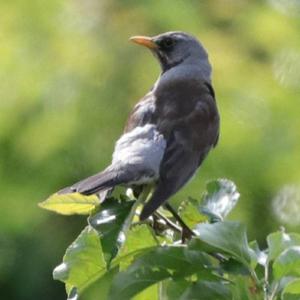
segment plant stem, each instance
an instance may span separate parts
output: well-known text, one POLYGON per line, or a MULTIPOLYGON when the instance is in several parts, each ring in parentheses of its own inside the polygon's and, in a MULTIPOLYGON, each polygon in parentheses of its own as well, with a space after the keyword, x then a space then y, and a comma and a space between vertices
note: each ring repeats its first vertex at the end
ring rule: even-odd
POLYGON ((269 291, 269 265, 267 262, 265 266, 264 283, 264 300, 274 300, 276 296, 277 289, 279 284, 278 283, 276 284, 275 285, 272 291, 273 292, 269 291))
POLYGON ((278 286, 279 286, 279 283, 277 283, 274 287, 274 288, 271 294, 269 299, 267 300, 271 300, 275 299, 276 294, 278 286))
POLYGON ((182 233, 182 229, 178 226, 165 216, 161 213, 157 211, 156 210, 155 214, 164 221, 166 222, 166 223, 171 229, 180 233, 182 233))
POLYGON ((129 229, 132 223, 134 216, 135 216, 137 207, 145 201, 146 201, 152 189, 152 186, 150 185, 146 185, 143 189, 138 198, 134 203, 128 216, 123 226, 123 231, 127 232, 129 229))
POLYGON ((266 262, 264 273, 264 283, 263 287, 264 293, 264 300, 270 300, 268 290, 269 289, 268 282, 269 273, 268 266, 268 262, 266 262))

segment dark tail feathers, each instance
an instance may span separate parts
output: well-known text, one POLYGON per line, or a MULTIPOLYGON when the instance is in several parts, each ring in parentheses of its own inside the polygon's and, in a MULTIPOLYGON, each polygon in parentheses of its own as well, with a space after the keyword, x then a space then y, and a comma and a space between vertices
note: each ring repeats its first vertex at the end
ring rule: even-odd
POLYGON ((77 192, 85 195, 89 195, 97 193, 104 190, 110 189, 119 184, 124 183, 124 178, 121 178, 124 176, 120 176, 117 171, 107 169, 102 172, 96 174, 83 180, 78 182, 71 186, 63 189, 58 192, 60 194, 73 193, 77 192))

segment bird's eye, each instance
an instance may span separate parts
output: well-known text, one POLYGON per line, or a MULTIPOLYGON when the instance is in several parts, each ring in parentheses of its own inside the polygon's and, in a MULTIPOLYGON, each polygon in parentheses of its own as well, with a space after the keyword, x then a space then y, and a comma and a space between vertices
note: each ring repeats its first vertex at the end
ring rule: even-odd
POLYGON ((161 44, 161 47, 166 48, 171 48, 174 44, 175 43, 174 39, 170 38, 166 38, 162 40, 160 44, 161 44))

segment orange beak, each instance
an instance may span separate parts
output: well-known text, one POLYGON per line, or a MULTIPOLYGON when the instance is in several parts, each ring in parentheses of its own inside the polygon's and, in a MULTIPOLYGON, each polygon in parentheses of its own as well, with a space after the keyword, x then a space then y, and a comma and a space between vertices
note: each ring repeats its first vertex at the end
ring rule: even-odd
POLYGON ((130 38, 130 42, 131 41, 135 43, 146 47, 153 50, 158 48, 158 47, 154 41, 153 41, 151 37, 141 36, 134 36, 130 38))

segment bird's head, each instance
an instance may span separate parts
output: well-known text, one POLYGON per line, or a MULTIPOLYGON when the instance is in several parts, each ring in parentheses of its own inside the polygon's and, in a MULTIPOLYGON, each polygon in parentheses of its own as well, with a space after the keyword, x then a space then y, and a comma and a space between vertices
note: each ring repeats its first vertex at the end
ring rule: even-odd
POLYGON ((211 73, 211 69, 208 60, 208 56, 206 51, 199 41, 194 37, 186 33, 177 31, 175 32, 169 32, 158 35, 153 37, 139 36, 135 36, 130 38, 130 40, 138 44, 149 48, 158 59, 162 68, 163 72, 171 68, 180 64, 190 64, 194 65, 197 64, 201 65, 202 64, 204 68, 207 68, 207 72, 211 73))

